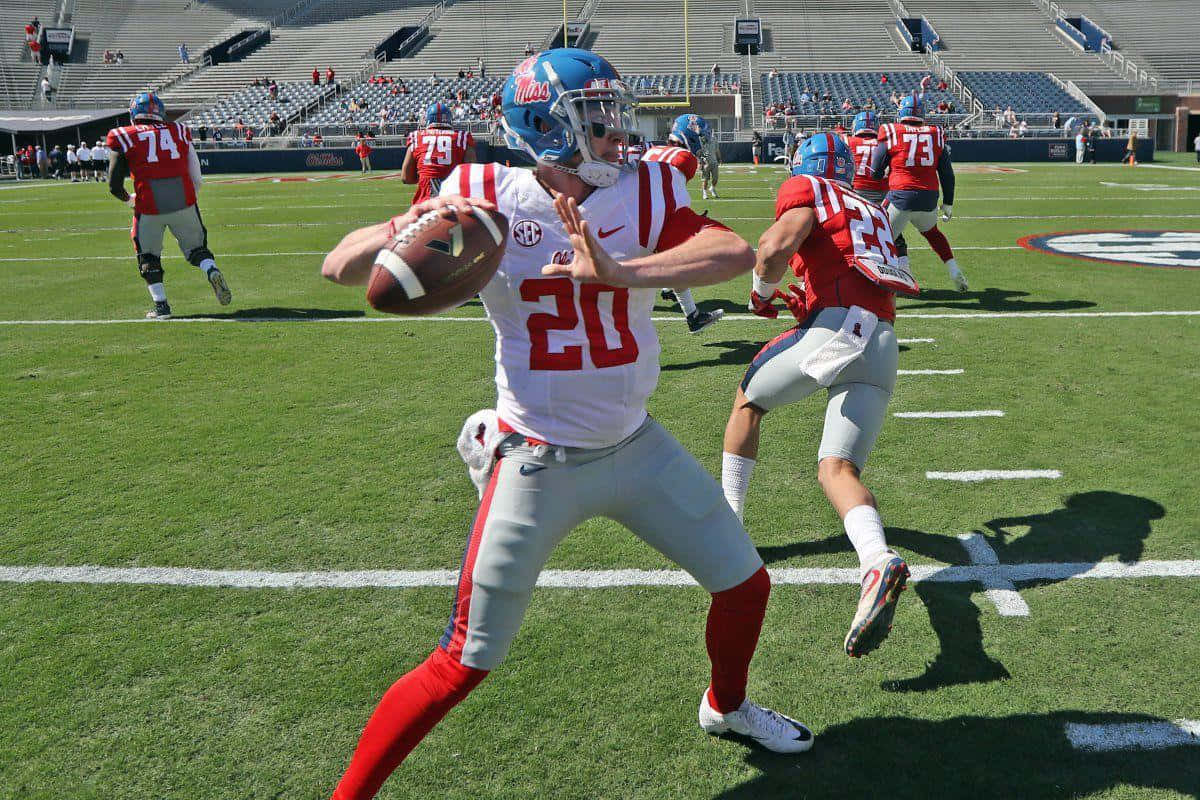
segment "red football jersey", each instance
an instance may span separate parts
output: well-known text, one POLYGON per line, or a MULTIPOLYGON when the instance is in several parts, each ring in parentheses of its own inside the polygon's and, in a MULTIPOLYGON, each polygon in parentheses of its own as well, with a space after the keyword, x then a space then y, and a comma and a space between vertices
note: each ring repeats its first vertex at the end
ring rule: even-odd
POLYGON ((936 125, 910 125, 902 123, 890 123, 881 126, 878 132, 879 139, 887 150, 890 166, 888 185, 889 190, 926 190, 935 191, 939 189, 937 165, 945 148, 944 132, 936 125))
POLYGON ((838 183, 819 177, 799 175, 786 180, 779 190, 776 207, 776 220, 792 208, 814 208, 818 222, 789 263, 796 276, 804 279, 807 308, 812 311, 828 307, 846 307, 857 305, 876 314, 882 320, 893 321, 895 317, 894 294, 865 278, 854 266, 856 258, 863 257, 897 266, 898 259, 887 212, 838 183))
POLYGON ((853 188, 857 190, 880 191, 885 192, 889 189, 887 177, 878 181, 872 177, 872 156, 879 142, 875 137, 848 136, 846 142, 853 155, 855 166, 853 188))
POLYGON ((413 130, 408 136, 408 145, 415 161, 419 178, 417 191, 413 199, 413 205, 437 195, 442 182, 457 165, 465 162, 468 149, 475 147, 475 140, 469 132, 445 128, 431 128, 413 130))
POLYGON ((656 145, 649 148, 641 158, 643 162, 661 162, 666 163, 680 171, 689 182, 698 170, 698 159, 687 149, 672 145, 656 145))
POLYGON ((137 124, 111 129, 106 138, 106 146, 124 154, 134 181, 135 199, 135 214, 155 214, 171 212, 196 204, 196 192, 189 173, 189 155, 192 147, 190 131, 182 123, 155 123, 137 124), (160 194, 155 197, 155 186, 160 194))

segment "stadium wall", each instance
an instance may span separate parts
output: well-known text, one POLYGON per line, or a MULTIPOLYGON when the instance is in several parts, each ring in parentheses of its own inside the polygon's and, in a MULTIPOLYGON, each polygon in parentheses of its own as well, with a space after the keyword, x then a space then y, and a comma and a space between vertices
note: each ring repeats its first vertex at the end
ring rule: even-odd
MULTIPOLYGON (((298 172, 360 169, 359 159, 350 148, 324 148, 320 149, 254 149, 208 150, 198 152, 205 174, 298 172)), ((970 139, 950 141, 955 161, 996 163, 1069 161, 1074 159, 1074 142, 1070 138, 1019 140, 970 139)), ((380 147, 370 154, 374 170, 399 170, 403 163, 405 147, 380 147)), ((523 154, 503 148, 494 148, 482 141, 476 149, 480 160, 529 165, 529 159, 523 154)), ((721 158, 727 163, 746 163, 752 160, 749 142, 721 143, 721 158)), ((1125 145, 1125 139, 1105 139, 1098 142, 1097 160, 1116 163, 1121 161, 1125 145)), ((768 162, 783 154, 782 138, 766 137, 768 162)), ((1146 163, 1153 159, 1154 147, 1153 141, 1141 141, 1139 145, 1138 160, 1146 163)))

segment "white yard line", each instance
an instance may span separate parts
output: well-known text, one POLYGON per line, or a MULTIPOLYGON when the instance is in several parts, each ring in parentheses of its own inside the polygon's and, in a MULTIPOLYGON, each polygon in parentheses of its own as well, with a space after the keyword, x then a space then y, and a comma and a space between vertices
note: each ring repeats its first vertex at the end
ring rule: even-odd
POLYGON ((989 417, 1001 417, 1006 416, 1002 410, 972 410, 968 411, 927 411, 905 412, 896 412, 892 415, 897 418, 916 419, 947 419, 989 417))
MULTIPOLYGON (((40 583, 150 585, 243 588, 395 588, 446 587, 456 585, 459 573, 453 570, 266 571, 254 570, 216 570, 173 567, 33 566, 0 566, 0 583, 40 583)), ((1175 561, 1044 563, 956 566, 910 565, 912 582, 995 584, 1002 581, 1015 582, 1042 580, 1112 579, 1162 577, 1185 578, 1200 577, 1200 560, 1175 561)), ((649 586, 696 586, 694 580, 682 570, 543 570, 536 584, 545 588, 586 589, 649 586)), ((861 578, 858 568, 783 568, 770 570, 773 583, 781 585, 859 585, 861 578)))
MULTIPOLYGON (((167 324, 192 323, 270 323, 274 322, 297 323, 449 323, 457 322, 480 323, 489 321, 483 317, 446 316, 404 317, 394 315, 385 317, 367 317, 361 316, 318 318, 296 317, 221 317, 175 318, 167 322, 137 318, 115 319, 60 319, 0 320, 0 325, 106 325, 140 323, 167 324)), ((1182 310, 1178 311, 1044 312, 976 312, 938 314, 908 313, 897 313, 899 319, 975 319, 1080 318, 1182 316, 1200 316, 1200 310, 1182 310)), ((778 324, 778 320, 771 320, 748 314, 731 314, 723 317, 721 321, 743 321, 778 324)), ((654 316, 651 321, 684 323, 686 319, 680 314, 668 316, 654 316)), ((961 374, 962 370, 952 371, 918 371, 899 374, 961 374)))
POLYGON ((934 343, 936 340, 932 338, 902 338, 897 340, 899 344, 928 343, 934 343))
MULTIPOLYGON (((1018 592, 1014 583, 1010 580, 1000 577, 984 580, 985 595, 995 606, 1001 616, 1030 616, 1030 609, 1018 592)), ((984 566, 997 566, 999 562, 996 552, 980 533, 962 534, 958 538, 962 543, 972 564, 984 566)))
POLYGON ((945 369, 941 370, 929 369, 901 370, 897 370, 897 376, 918 376, 941 375, 956 375, 963 374, 964 370, 960 369, 945 369))
POLYGON ((1159 749, 1183 745, 1200 746, 1200 720, 1179 719, 1172 721, 1155 721, 1124 723, 1098 724, 1066 723, 1065 733, 1074 748, 1094 752, 1106 752, 1137 749, 1159 749))
POLYGON ((943 480, 963 482, 976 482, 988 480, 1057 479, 1062 478, 1062 473, 1058 470, 974 470, 952 472, 926 471, 926 478, 932 480, 943 480))

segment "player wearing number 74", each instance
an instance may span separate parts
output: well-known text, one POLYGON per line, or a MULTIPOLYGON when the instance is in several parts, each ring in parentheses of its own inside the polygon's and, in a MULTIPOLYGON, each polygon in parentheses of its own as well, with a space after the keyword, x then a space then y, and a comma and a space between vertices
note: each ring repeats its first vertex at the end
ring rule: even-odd
POLYGON ((108 181, 111 194, 134 209, 131 237, 136 251, 139 271, 148 286, 155 307, 145 316, 152 319, 170 319, 171 313, 163 284, 164 272, 160 262, 165 230, 170 229, 188 262, 203 270, 221 306, 231 303, 231 293, 208 247, 207 232, 199 213, 197 193, 202 183, 200 162, 192 145, 189 130, 182 123, 166 123, 164 106, 154 93, 143 92, 134 97, 130 107, 131 125, 110 129, 105 143, 110 152, 108 181), (124 188, 124 180, 132 174, 136 192, 131 196, 124 188))
MULTIPOLYGON (((659 287, 713 285, 749 271, 755 259, 748 245, 728 228, 691 210, 683 176, 666 163, 625 164, 619 154, 634 131, 633 95, 608 62, 590 51, 557 48, 529 58, 517 67, 503 90, 504 127, 510 145, 524 149, 538 162, 534 172, 491 164, 463 164, 445 179, 440 197, 418 205, 398 219, 350 233, 326 258, 322 274, 340 283, 365 284, 377 253, 392 235, 432 209, 465 210, 466 202, 508 218, 508 243, 496 274, 479 294, 497 335, 496 376, 500 432, 495 463, 468 538, 450 621, 432 654, 389 688, 364 730, 349 767, 333 795, 336 800, 367 799, 442 717, 503 661, 525 614, 537 577, 555 546, 578 524, 597 515, 614 519, 689 572, 712 597, 705 633, 712 673, 699 701, 699 724, 708 733, 738 732, 778 752, 801 752, 812 746, 812 733, 800 723, 746 699, 747 676, 770 592, 770 580, 757 552, 711 476, 665 429, 647 415, 645 404, 658 379, 659 342, 650 315, 659 287)), ((673 676, 663 676, 663 693, 670 693, 673 676)))

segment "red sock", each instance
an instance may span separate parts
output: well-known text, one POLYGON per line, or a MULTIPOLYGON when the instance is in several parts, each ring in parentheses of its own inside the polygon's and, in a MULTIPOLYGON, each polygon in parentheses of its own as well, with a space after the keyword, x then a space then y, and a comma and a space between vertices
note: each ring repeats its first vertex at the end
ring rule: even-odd
POLYGON ((730 589, 713 594, 706 627, 706 645, 712 665, 709 702, 716 711, 723 713, 737 710, 745 699, 749 665, 757 644, 770 592, 770 578, 764 566, 742 583, 730 589))
POLYGON ((365 727, 349 766, 333 794, 333 800, 371 800, 385 780, 443 717, 486 677, 487 671, 470 668, 459 663, 438 646, 424 662, 394 683, 385 694, 365 727))
POLYGON ((954 258, 954 254, 948 241, 944 234, 935 226, 921 233, 927 240, 933 249, 944 262, 954 258))

